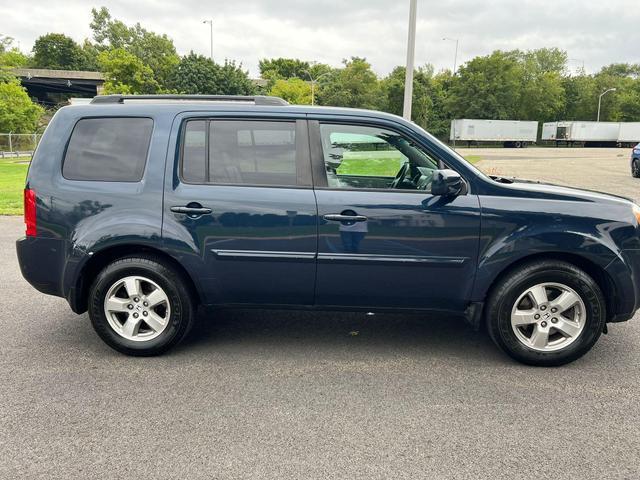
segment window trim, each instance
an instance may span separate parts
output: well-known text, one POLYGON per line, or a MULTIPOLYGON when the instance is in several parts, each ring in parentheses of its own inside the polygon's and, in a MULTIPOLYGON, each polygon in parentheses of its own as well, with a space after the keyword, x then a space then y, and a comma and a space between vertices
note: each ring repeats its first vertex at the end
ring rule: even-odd
POLYGON ((155 118, 145 115, 101 115, 99 116, 88 116, 80 117, 75 121, 66 141, 60 165, 60 174, 65 180, 75 182, 90 182, 113 183, 126 183, 133 184, 142 182, 146 176, 152 144, 156 126, 155 118), (67 160, 68 151, 72 137, 79 123, 84 120, 99 120, 102 119, 148 119, 152 121, 152 126, 144 158, 144 166, 142 170, 140 178, 136 180, 115 180, 93 179, 76 179, 65 176, 64 171, 64 166, 67 160))
POLYGON ((186 185, 201 186, 234 187, 285 188, 312 189, 313 185, 311 173, 311 157, 309 149, 307 120, 298 118, 274 117, 213 116, 190 116, 182 119, 179 131, 179 141, 177 168, 177 174, 179 182, 186 185), (209 180, 209 169, 210 153, 209 149, 210 129, 210 123, 217 121, 252 122, 285 123, 293 124, 295 133, 295 153, 296 185, 234 183, 217 183, 209 180), (207 182, 191 182, 184 179, 183 173, 185 138, 186 125, 191 121, 206 121, 206 160, 207 182))
POLYGON ((309 127, 309 134, 314 185, 315 189, 334 191, 386 192, 391 193, 419 193, 423 195, 433 195, 429 192, 420 190, 381 188, 346 188, 332 187, 328 185, 320 125, 323 124, 343 126, 353 126, 370 127, 385 129, 393 132, 415 143, 437 162, 440 169, 451 169, 459 173, 465 185, 465 187, 459 195, 466 195, 470 193, 470 185, 468 180, 456 169, 446 163, 422 142, 413 136, 400 131, 392 126, 373 121, 367 121, 367 119, 358 119, 353 121, 342 119, 326 119, 311 119, 308 121, 309 127))

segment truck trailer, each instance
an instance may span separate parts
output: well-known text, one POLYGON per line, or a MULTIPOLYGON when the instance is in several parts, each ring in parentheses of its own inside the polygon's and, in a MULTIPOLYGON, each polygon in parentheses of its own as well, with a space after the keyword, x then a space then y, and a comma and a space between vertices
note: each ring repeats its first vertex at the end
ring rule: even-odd
POLYGON ((636 145, 640 143, 640 122, 621 122, 618 135, 618 146, 622 147, 631 148, 635 147, 636 145))
POLYGON ((459 141, 466 142, 470 145, 482 142, 493 142, 501 143, 506 147, 521 148, 537 141, 538 122, 534 121, 502 120, 454 119, 451 124, 450 140, 454 142, 459 141))
POLYGON ((565 142, 569 147, 579 143, 587 147, 612 147, 617 145, 620 127, 620 122, 597 122, 575 121, 561 121, 557 122, 548 122, 543 124, 541 141, 553 141, 558 145, 565 142))

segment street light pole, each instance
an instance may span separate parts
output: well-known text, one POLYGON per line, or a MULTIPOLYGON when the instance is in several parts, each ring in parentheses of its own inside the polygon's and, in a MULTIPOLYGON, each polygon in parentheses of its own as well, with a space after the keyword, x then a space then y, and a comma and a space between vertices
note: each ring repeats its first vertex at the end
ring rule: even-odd
POLYGON ((306 73, 310 79, 311 87, 311 102, 312 100, 311 106, 315 105, 315 85, 318 81, 321 78, 325 76, 330 74, 332 72, 326 72, 323 74, 314 79, 311 74, 308 70, 304 70, 304 73, 306 73))
POLYGON ((455 50, 454 58, 453 75, 455 76, 457 69, 457 59, 459 47, 459 39, 455 39, 446 37, 442 39, 444 40, 442 41, 454 41, 456 45, 455 50))
MULTIPOLYGON (((455 76, 457 69, 457 60, 459 45, 459 39, 455 39, 446 37, 441 40, 446 41, 455 41, 456 47, 455 46, 454 62, 453 71, 452 75, 455 76)), ((456 147, 456 128, 455 119, 452 119, 452 135, 453 137, 452 144, 454 150, 456 147)))
POLYGON ((610 92, 614 92, 618 89, 614 88, 610 88, 606 90, 599 96, 598 106, 597 121, 598 122, 600 122, 601 104, 603 96, 610 92))
POLYGON ((416 21, 417 17, 417 0, 410 0, 410 5, 409 24, 408 35, 407 56, 405 82, 403 117, 409 121, 411 121, 411 115, 413 91, 413 81, 415 54, 416 21))
POLYGON ((210 20, 205 20, 201 23, 205 24, 209 24, 210 26, 210 58, 213 62, 213 19, 208 19, 210 20))

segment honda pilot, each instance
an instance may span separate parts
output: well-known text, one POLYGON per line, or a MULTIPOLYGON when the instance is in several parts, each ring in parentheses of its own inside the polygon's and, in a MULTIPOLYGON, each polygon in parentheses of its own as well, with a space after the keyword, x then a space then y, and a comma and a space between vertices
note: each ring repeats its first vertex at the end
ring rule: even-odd
POLYGON ((186 337, 198 306, 398 312, 444 313, 463 317, 477 329, 485 328, 498 347, 525 364, 549 366, 569 363, 589 351, 610 323, 630 320, 640 305, 640 208, 625 198, 553 185, 487 176, 415 124, 389 114, 355 109, 294 106, 274 97, 168 96, 112 96, 97 96, 91 104, 63 107, 53 117, 31 162, 24 192, 26 235, 16 242, 22 274, 39 292, 64 297, 77 315, 87 311, 95 331, 110 347, 129 355, 155 355, 166 351, 186 337))

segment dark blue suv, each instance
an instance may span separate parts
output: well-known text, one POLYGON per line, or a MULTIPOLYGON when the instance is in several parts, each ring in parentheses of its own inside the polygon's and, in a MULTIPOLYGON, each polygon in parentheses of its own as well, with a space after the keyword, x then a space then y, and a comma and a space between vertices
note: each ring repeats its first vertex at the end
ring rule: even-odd
POLYGON ((61 108, 53 118, 33 158, 25 191, 26 236, 16 243, 23 276, 39 291, 66 298, 75 313, 87 312, 99 337, 118 351, 133 355, 157 355, 178 343, 188 332, 198 305, 374 311, 437 311, 463 315, 475 327, 485 326, 496 344, 517 360, 534 365, 560 365, 586 354, 611 322, 628 321, 640 306, 640 208, 624 198, 550 185, 486 176, 416 125, 392 115, 362 110, 291 106, 273 97, 97 96, 90 105, 61 108))

